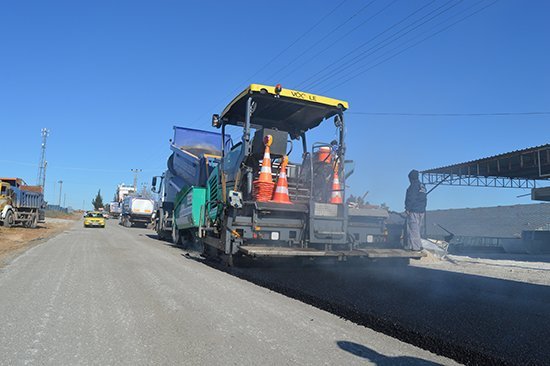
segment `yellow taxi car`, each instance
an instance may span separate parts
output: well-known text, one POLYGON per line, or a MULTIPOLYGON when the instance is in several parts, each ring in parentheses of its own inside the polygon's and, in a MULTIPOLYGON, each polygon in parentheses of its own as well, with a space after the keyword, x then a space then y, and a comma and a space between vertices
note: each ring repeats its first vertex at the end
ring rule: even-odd
POLYGON ((102 214, 101 212, 94 211, 92 212, 87 212, 84 217, 84 227, 99 227, 104 228, 105 226, 105 219, 102 214))

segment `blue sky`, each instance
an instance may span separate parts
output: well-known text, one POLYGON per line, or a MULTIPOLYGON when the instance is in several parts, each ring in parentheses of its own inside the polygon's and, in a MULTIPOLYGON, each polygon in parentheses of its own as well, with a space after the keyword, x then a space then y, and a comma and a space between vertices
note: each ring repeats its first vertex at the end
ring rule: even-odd
MULTIPOLYGON (((328 65, 346 60, 373 46, 372 55, 325 82, 303 89, 350 101, 350 109, 347 117, 348 157, 356 161, 356 173, 348 181, 352 193, 368 192, 371 203, 386 203, 394 210, 402 209, 407 172, 412 168, 423 169, 459 162, 550 142, 550 116, 466 117, 421 117, 361 115, 352 112, 468 113, 550 111, 550 44, 549 1, 503 0, 364 73, 356 74, 385 59, 383 53, 395 48, 397 53, 418 37, 434 33, 454 20, 455 13, 468 14, 493 1, 435 1, 377 0, 363 9, 371 1, 279 1, 273 2, 243 1, 154 1, 4 1, 0 3, 0 121, 2 141, 0 175, 19 176, 33 184, 36 180, 41 127, 49 127, 46 199, 57 203, 56 181, 63 180, 68 205, 87 208, 98 189, 110 200, 118 182, 132 183, 131 168, 141 168, 140 184, 164 170, 172 124, 209 129, 211 113, 219 113, 225 104, 250 82, 282 85, 294 89, 328 65), (437 8, 450 9, 377 52, 375 44, 399 30, 398 26, 363 47, 359 46, 423 6, 403 27, 437 8), (355 78, 339 86, 349 71, 355 78)), ((440 187, 430 195, 429 208, 489 206, 530 202, 529 198, 515 197, 528 192, 522 190, 440 187)), ((334 129, 330 121, 313 133, 311 140, 332 140, 334 129)))

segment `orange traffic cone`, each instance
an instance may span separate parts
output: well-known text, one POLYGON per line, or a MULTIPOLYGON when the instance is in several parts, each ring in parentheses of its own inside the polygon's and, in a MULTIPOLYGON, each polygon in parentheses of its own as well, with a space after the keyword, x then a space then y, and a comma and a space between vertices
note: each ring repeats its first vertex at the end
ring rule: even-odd
POLYGON ((269 201, 273 193, 273 189, 275 184, 272 180, 271 164, 270 151, 270 147, 273 141, 273 137, 271 135, 267 135, 264 139, 265 149, 263 160, 261 165, 261 169, 260 174, 258 180, 253 182, 254 194, 256 200, 262 202, 269 201))
POLYGON ((288 156, 284 156, 282 163, 280 167, 280 171, 275 190, 271 202, 290 204, 292 203, 289 198, 288 183, 287 179, 286 170, 288 162, 288 156))
POLYGON ((342 204, 343 202, 342 191, 339 179, 338 172, 338 165, 337 163, 334 170, 332 186, 332 191, 330 203, 337 204, 342 204))
POLYGON ((270 134, 264 137, 265 150, 261 167, 261 169, 258 181, 261 182, 268 182, 272 183, 271 159, 270 156, 270 147, 273 141, 273 138, 270 134))

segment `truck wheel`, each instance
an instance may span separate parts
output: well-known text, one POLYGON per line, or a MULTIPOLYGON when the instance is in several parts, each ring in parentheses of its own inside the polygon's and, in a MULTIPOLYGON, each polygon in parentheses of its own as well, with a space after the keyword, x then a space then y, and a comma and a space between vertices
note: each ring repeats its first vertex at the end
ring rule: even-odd
POLYGON ((174 244, 178 246, 182 244, 182 237, 180 231, 173 226, 172 231, 172 241, 174 244))
POLYGON ((3 223, 4 227, 8 227, 6 228, 12 227, 15 223, 15 216, 13 212, 14 211, 8 210, 4 219, 3 223))
POLYGON ((37 227, 38 218, 37 214, 33 214, 30 221, 29 220, 28 226, 29 228, 33 228, 33 229, 37 227))
POLYGON ((180 242, 183 249, 189 249, 191 246, 192 248, 192 241, 193 239, 191 234, 189 230, 184 230, 180 235, 181 237, 180 242))
POLYGON ((224 254, 220 254, 221 263, 227 267, 235 267, 236 265, 236 258, 235 256, 231 254, 227 254, 223 253, 224 254))

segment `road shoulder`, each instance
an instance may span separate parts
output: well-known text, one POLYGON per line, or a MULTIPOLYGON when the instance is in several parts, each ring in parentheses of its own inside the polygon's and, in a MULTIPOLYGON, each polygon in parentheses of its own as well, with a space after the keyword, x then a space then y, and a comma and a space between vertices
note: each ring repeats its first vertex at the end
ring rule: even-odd
POLYGON ((45 223, 41 223, 34 229, 19 227, 6 228, 0 225, 0 268, 5 267, 16 258, 28 250, 47 241, 65 231, 77 222, 76 217, 71 219, 47 218, 45 223))

